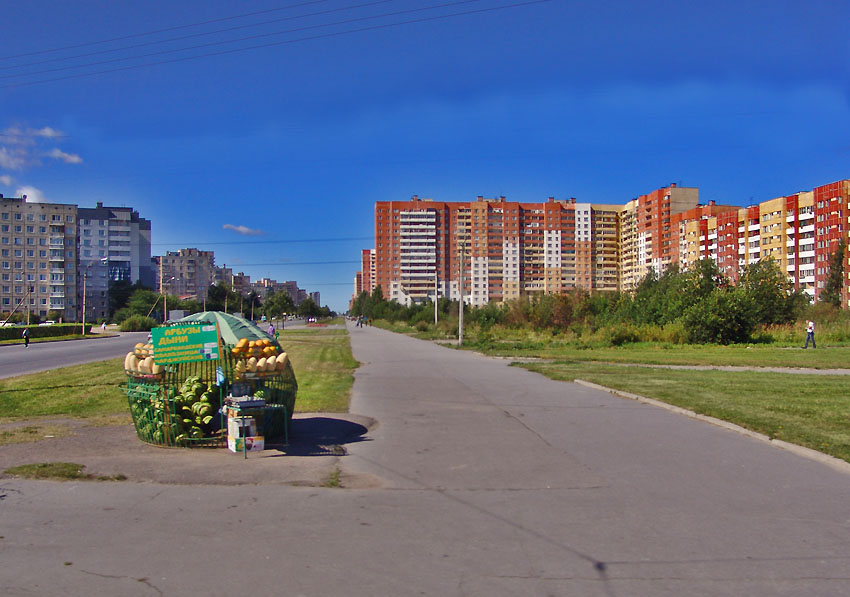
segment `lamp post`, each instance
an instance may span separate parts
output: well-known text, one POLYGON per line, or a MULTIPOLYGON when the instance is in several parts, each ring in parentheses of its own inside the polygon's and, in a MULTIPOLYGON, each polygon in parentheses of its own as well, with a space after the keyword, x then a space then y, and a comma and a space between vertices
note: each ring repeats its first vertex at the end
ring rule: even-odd
MULTIPOLYGON (((83 280, 82 303, 82 328, 81 332, 83 336, 85 336, 86 308, 86 289, 87 277, 89 268, 97 262, 91 262, 84 267, 83 280)), ((101 264, 106 265, 108 258, 104 257, 98 260, 101 264)))
POLYGON ((171 282, 177 278, 173 276, 167 280, 161 281, 161 290, 163 294, 163 325, 167 322, 168 318, 167 303, 167 290, 164 288, 171 282))

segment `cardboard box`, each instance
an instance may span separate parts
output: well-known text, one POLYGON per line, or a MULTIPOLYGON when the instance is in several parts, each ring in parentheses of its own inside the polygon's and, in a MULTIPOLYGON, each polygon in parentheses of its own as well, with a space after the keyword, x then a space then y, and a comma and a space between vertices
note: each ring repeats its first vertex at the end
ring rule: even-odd
POLYGON ((264 451, 264 436, 234 437, 228 436, 228 449, 235 453, 243 453, 243 444, 246 451, 264 451))

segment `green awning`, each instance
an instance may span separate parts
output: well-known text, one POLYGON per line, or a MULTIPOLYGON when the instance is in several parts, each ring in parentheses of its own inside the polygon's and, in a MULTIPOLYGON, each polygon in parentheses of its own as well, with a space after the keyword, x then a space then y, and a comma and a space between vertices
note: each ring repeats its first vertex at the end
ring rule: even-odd
POLYGON ((178 322, 208 321, 217 323, 219 333, 224 344, 235 345, 239 340, 244 338, 248 340, 270 339, 277 348, 282 349, 276 339, 247 319, 219 311, 206 311, 193 314, 178 320, 178 322))

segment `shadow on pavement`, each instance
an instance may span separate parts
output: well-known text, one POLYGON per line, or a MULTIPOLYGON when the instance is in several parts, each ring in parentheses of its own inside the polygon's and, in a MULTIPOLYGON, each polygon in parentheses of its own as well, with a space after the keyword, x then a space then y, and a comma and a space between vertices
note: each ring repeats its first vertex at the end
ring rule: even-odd
POLYGON ((365 435, 369 430, 367 426, 359 423, 347 420, 321 416, 297 418, 292 419, 289 437, 289 444, 271 444, 269 448, 278 449, 285 454, 291 456, 323 456, 334 455, 341 456, 347 454, 344 445, 364 441, 370 441, 365 435))

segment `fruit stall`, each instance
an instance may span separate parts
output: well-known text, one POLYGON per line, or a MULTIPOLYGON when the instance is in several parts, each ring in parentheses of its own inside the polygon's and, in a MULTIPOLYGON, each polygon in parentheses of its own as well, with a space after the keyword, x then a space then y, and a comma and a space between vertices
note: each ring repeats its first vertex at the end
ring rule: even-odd
POLYGON ((125 358, 124 367, 127 378, 125 389, 134 425, 140 440, 154 445, 194 447, 199 446, 222 447, 228 443, 228 418, 239 417, 241 424, 250 416, 251 424, 246 426, 255 437, 236 439, 236 446, 262 446, 262 439, 287 438, 297 392, 297 382, 288 356, 277 341, 248 320, 221 312, 208 311, 153 329, 148 344, 140 343, 125 358))

